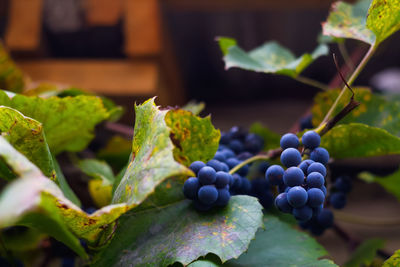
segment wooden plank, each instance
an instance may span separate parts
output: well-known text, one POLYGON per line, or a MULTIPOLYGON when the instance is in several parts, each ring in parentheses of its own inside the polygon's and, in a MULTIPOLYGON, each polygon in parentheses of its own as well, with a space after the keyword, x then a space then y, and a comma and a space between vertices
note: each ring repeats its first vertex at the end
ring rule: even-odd
POLYGON ((122 15, 122 4, 123 6, 122 0, 86 0, 86 20, 89 25, 94 26, 111 26, 117 24, 122 15))
POLYGON ((161 42, 161 35, 160 26, 161 20, 158 0, 124 0, 124 25, 125 47, 125 53, 130 56, 147 55, 156 55, 160 52, 161 42))
POLYGON ((10 5, 9 18, 5 36, 5 43, 10 50, 27 51, 35 51, 38 47, 40 43, 40 39, 42 22, 42 12, 43 0, 10 0, 10 5))
POLYGON ((236 10, 241 11, 246 10, 279 9, 324 9, 329 8, 331 4, 335 1, 333 0, 264 0, 214 0, 163 0, 170 8, 186 10, 207 11, 229 11, 236 10))
POLYGON ((21 61, 16 63, 36 82, 40 81, 55 82, 59 84, 63 84, 75 86, 97 93, 112 95, 155 95, 157 91, 159 75, 158 72, 158 64, 155 62, 137 62, 126 60, 38 60, 36 61, 21 61))

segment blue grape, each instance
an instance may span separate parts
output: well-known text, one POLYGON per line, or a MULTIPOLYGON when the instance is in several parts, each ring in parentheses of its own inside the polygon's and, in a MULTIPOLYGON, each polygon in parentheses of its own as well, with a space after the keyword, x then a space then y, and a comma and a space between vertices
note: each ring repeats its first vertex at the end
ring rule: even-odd
POLYGON ((283 176, 285 171, 284 170, 281 166, 277 165, 273 165, 269 167, 266 172, 266 178, 272 186, 273 185, 280 185, 282 182, 283 184, 283 176))
POLYGON ((329 159, 329 153, 325 148, 321 147, 317 147, 311 152, 310 156, 311 160, 314 160, 315 162, 319 162, 325 165, 326 164, 328 163, 329 159))
POLYGON ((283 135, 280 140, 280 145, 282 149, 293 148, 297 149, 299 145, 299 140, 297 136, 295 134, 291 133, 286 133, 288 134, 283 135))
POLYGON ((308 195, 305 189, 300 186, 297 186, 290 188, 289 192, 288 190, 287 197, 288 201, 292 207, 296 208, 304 206, 307 202, 308 198, 308 195))
POLYGON ((281 193, 276 197, 275 202, 275 206, 281 211, 285 213, 292 213, 292 207, 289 203, 287 197, 287 193, 281 193))
POLYGON ((312 188, 307 191, 308 197, 308 204, 309 206, 314 208, 318 207, 324 203, 325 196, 323 192, 320 189, 316 188, 312 188))
POLYGON ((323 186, 325 182, 325 180, 323 176, 318 172, 312 172, 307 176, 306 181, 306 183, 309 188, 319 188, 323 186))
POLYGON ((307 174, 307 170, 309 166, 313 163, 314 163, 314 161, 309 159, 305 159, 307 160, 302 161, 299 166, 299 167, 303 172, 306 176, 307 174))
POLYGON ((234 158, 230 158, 226 160, 226 164, 228 165, 229 169, 231 169, 235 167, 236 165, 240 164, 240 161, 238 159, 234 158))
POLYGON ((241 187, 238 193, 244 195, 248 195, 250 193, 251 189, 251 184, 249 180, 247 178, 243 177, 241 179, 241 187))
POLYGON ((254 155, 249 152, 245 151, 246 152, 241 152, 238 156, 237 154, 237 159, 241 160, 242 161, 247 160, 247 159, 252 157, 254 155))
POLYGON ((334 183, 334 188, 340 191, 345 193, 349 193, 351 191, 352 187, 351 181, 350 177, 346 176, 341 176, 337 178, 334 183))
POLYGON ((200 161, 195 161, 188 167, 197 175, 200 169, 206 166, 206 164, 204 162, 200 161))
POLYGON ((294 207, 292 212, 295 218, 299 221, 308 221, 312 218, 313 212, 312 208, 311 208, 308 206, 303 206, 301 207, 295 208, 294 207))
POLYGON ((245 176, 247 175, 249 171, 249 166, 247 165, 245 165, 242 167, 237 171, 239 175, 240 174, 241 176, 245 176))
POLYGON ((300 168, 296 167, 289 167, 284 173, 283 177, 283 181, 285 184, 286 185, 291 187, 295 186, 299 186, 303 184, 304 182, 304 174, 302 170, 300 168))
POLYGON ((328 228, 332 226, 333 225, 334 217, 334 216, 331 210, 325 208, 318 214, 317 219, 318 224, 319 224, 324 228, 328 228))
POLYGON ((229 183, 231 179, 232 179, 230 174, 226 172, 220 171, 219 170, 216 174, 216 180, 215 184, 217 188, 222 189, 220 188, 225 188, 229 183))
POLYGON ((282 153, 280 159, 283 165, 284 165, 287 167, 298 166, 301 162, 301 155, 299 151, 297 149, 293 148, 286 148, 282 153))
POLYGON ((232 139, 241 139, 243 140, 247 134, 247 130, 246 132, 243 128, 236 126, 232 127, 229 131, 229 133, 232 139))
POLYGON ((227 164, 224 162, 220 162, 222 169, 222 171, 227 172, 229 172, 229 168, 227 164))
POLYGON ((230 135, 227 133, 222 133, 221 136, 220 140, 220 144, 228 145, 231 139, 230 135))
POLYGON ((244 146, 242 142, 238 140, 235 139, 235 140, 230 141, 229 145, 228 145, 230 149, 232 149, 235 153, 239 153, 243 151, 244 151, 244 146))
POLYGON ((224 162, 226 159, 225 155, 221 151, 217 151, 215 155, 214 154, 214 159, 215 159, 221 162, 224 162))
POLYGON ((323 209, 323 204, 322 204, 317 207, 313 207, 313 216, 318 216, 318 215, 323 209))
POLYGON ((185 182, 183 188, 183 192, 186 198, 193 200, 197 198, 197 193, 200 186, 199 181, 196 177, 189 177, 185 182))
POLYGON ((323 184, 320 188, 320 190, 324 193, 325 197, 327 193, 327 190, 325 186, 323 184))
POLYGON ((318 162, 315 162, 313 163, 309 166, 307 170, 307 174, 309 174, 313 172, 317 172, 323 175, 323 177, 325 177, 327 172, 326 171, 326 167, 322 164, 318 162))
POLYGON ((303 117, 300 121, 300 130, 302 131, 306 129, 311 129, 313 128, 312 119, 312 115, 310 115, 303 117))
POLYGON ((230 197, 230 193, 228 188, 224 188, 222 189, 218 189, 218 197, 216 201, 216 205, 219 206, 226 206, 228 204, 230 197))
POLYGON ((319 134, 314 131, 307 131, 302 137, 302 142, 305 148, 312 149, 313 149, 319 146, 320 144, 320 138, 319 134))
POLYGON ((330 199, 330 204, 336 209, 343 209, 347 202, 345 193, 340 192, 335 192, 331 194, 330 199))
POLYGON ((233 179, 233 183, 231 189, 235 191, 239 190, 242 184, 242 177, 238 174, 236 173, 232 175, 233 179))
POLYGON ((244 146, 245 150, 255 154, 261 151, 263 147, 264 143, 263 139, 259 136, 255 134, 249 134, 245 137, 244 146))
POLYGON ((264 161, 260 163, 258 167, 258 172, 262 174, 265 174, 267 170, 270 166, 270 163, 266 161, 264 161))
POLYGON ((212 167, 206 166, 202 168, 201 168, 199 172, 198 173, 198 177, 200 184, 205 185, 210 185, 215 183, 216 179, 216 172, 212 167))
POLYGON ((213 159, 209 161, 208 161, 206 165, 211 167, 216 171, 222 171, 223 168, 220 161, 213 159))
POLYGON ((206 205, 210 205, 214 203, 217 200, 218 196, 218 192, 214 185, 205 185, 201 187, 200 188, 198 192, 198 200, 202 203, 206 205))
POLYGON ((222 150, 221 151, 221 152, 225 157, 227 159, 235 157, 236 155, 231 149, 227 148, 222 150))

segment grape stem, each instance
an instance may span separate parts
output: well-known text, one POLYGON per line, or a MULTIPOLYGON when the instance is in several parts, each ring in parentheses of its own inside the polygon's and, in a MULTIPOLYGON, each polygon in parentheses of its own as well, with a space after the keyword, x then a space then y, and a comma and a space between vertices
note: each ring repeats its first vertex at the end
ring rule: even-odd
MULTIPOLYGON (((375 52, 376 50, 376 45, 372 45, 359 64, 348 80, 348 84, 350 87, 360 73, 364 68, 375 52)), ((347 88, 347 85, 345 85, 336 99, 334 103, 329 110, 325 117, 321 123, 322 124, 327 122, 344 94, 347 88)))
POLYGON ((292 78, 304 84, 312 86, 320 89, 324 91, 325 91, 329 90, 329 86, 327 85, 312 79, 299 75, 292 78))
POLYGON ((334 211, 334 214, 337 219, 344 222, 348 223, 364 225, 371 226, 399 226, 400 224, 400 218, 374 218, 361 216, 338 211, 334 211))
POLYGON ((272 157, 268 155, 264 155, 261 154, 251 157, 237 165, 229 171, 229 174, 233 174, 244 166, 252 162, 260 160, 267 160, 271 158, 272 157))

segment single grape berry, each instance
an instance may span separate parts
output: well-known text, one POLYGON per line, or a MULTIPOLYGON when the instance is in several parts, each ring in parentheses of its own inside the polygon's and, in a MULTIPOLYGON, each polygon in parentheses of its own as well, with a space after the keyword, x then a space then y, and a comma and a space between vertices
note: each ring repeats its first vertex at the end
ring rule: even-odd
POLYGON ((307 170, 309 166, 313 163, 314 163, 314 161, 309 159, 305 159, 307 160, 302 161, 299 166, 299 167, 303 172, 306 176, 307 174, 307 170))
POLYGON ((218 196, 218 192, 214 185, 205 185, 201 187, 198 192, 198 200, 202 203, 206 205, 210 205, 214 203, 217 200, 218 196))
POLYGON ((220 161, 213 159, 209 161, 208 161, 206 165, 211 167, 216 171, 222 171, 223 168, 220 161))
POLYGON ((215 155, 214 154, 214 159, 220 161, 220 162, 224 162, 226 159, 225 155, 221 151, 217 151, 215 155))
POLYGON ((235 140, 230 141, 229 145, 228 145, 230 149, 232 149, 235 153, 239 153, 243 151, 244 151, 244 146, 242 142, 238 140, 234 139, 235 140))
POLYGON ((247 195, 250 194, 251 188, 251 184, 249 180, 247 178, 243 177, 241 179, 241 187, 238 193, 243 195, 247 195))
POLYGON ((231 179, 232 179, 230 174, 226 172, 220 171, 219 170, 216 174, 216 180, 215 184, 218 189, 221 189, 226 187, 229 183, 231 179))
POLYGON ((308 195, 305 189, 300 186, 297 186, 290 188, 289 192, 288 190, 287 197, 288 201, 292 207, 296 208, 304 206, 307 202, 308 198, 308 195))
POLYGON ((298 166, 301 162, 301 155, 299 151, 297 149, 293 148, 286 148, 282 153, 280 159, 283 165, 284 165, 287 167, 298 166))
POLYGON ((276 197, 275 202, 275 206, 281 211, 285 213, 291 213, 293 209, 291 205, 289 203, 287 199, 287 193, 281 193, 276 197))
POLYGON ((226 164, 228 165, 229 169, 231 169, 235 167, 236 165, 240 164, 240 160, 239 160, 236 158, 230 158, 226 160, 226 164))
POLYGON ((325 180, 323 176, 318 172, 311 172, 311 173, 307 175, 306 182, 307 186, 310 188, 319 188, 323 186, 325 182, 325 180))
POLYGON ((225 157, 227 159, 235 157, 235 153, 230 149, 228 148, 224 148, 226 149, 221 150, 221 152, 225 157))
POLYGON ((331 194, 330 198, 330 202, 333 208, 334 207, 336 209, 343 209, 347 202, 345 193, 339 192, 335 192, 331 194))
POLYGON ((221 168, 222 166, 222 171, 227 172, 229 172, 229 168, 227 164, 224 162, 220 162, 221 168))
POLYGON ((306 129, 311 129, 313 128, 312 119, 312 115, 310 115, 303 117, 300 121, 300 130, 302 131, 306 129))
POLYGON ((322 227, 327 228, 331 227, 333 225, 334 217, 334 216, 331 210, 325 208, 318 214, 317 219, 317 221, 322 227))
POLYGON ((288 134, 283 135, 280 140, 280 145, 282 149, 293 148, 297 149, 299 145, 299 140, 297 136, 295 134, 291 133, 286 133, 288 134))
POLYGON ((305 148, 312 149, 313 149, 319 146, 320 144, 320 138, 319 134, 314 131, 307 131, 302 137, 302 142, 305 148))
POLYGON ((283 184, 283 176, 285 171, 284 170, 281 166, 277 165, 273 165, 269 167, 266 172, 266 178, 271 185, 280 185, 282 182, 283 184))
POLYGON ((245 150, 255 154, 261 151, 263 147, 264 143, 263 139, 259 136, 255 134, 248 134, 245 139, 244 146, 245 150))
POLYGON ((321 174, 322 174, 323 177, 325 177, 327 172, 326 171, 326 167, 322 164, 318 162, 315 162, 313 163, 309 166, 307 170, 307 174, 309 174, 313 172, 317 172, 321 174))
POLYGON ((206 166, 206 164, 204 162, 200 161, 195 161, 188 167, 197 175, 200 169, 206 166))
POLYGON ((199 181, 196 177, 189 177, 185 182, 183 188, 183 192, 186 198, 193 200, 197 198, 197 193, 200 186, 199 181))
POLYGON ((312 208, 311 208, 308 206, 302 206, 304 207, 294 208, 292 212, 295 218, 299 221, 308 221, 312 218, 313 212, 312 208))
POLYGON ((350 177, 346 176, 341 176, 337 178, 334 183, 334 188, 340 191, 345 193, 349 193, 352 189, 352 185, 350 177))
POLYGON ((304 182, 304 174, 302 170, 300 168, 296 167, 289 167, 284 173, 283 178, 284 184, 290 187, 297 186, 298 186, 302 185, 304 182))
POLYGON ((309 206, 314 208, 318 207, 323 204, 325 197, 324 193, 319 189, 317 188, 312 188, 307 191, 308 197, 308 204, 309 206))
POLYGON ((216 172, 212 167, 206 166, 202 168, 201 168, 199 172, 198 173, 198 178, 201 185, 210 185, 215 183, 216 179, 216 172))
POLYGON ((325 148, 321 147, 317 147, 311 152, 310 156, 311 160, 316 161, 314 162, 319 162, 325 165, 326 164, 328 163, 329 159, 329 153, 325 148))
POLYGON ((325 186, 323 184, 319 189, 323 192, 326 197, 327 191, 327 190, 325 186))
POLYGON ((218 189, 218 197, 216 201, 216 205, 219 206, 226 206, 228 204, 230 197, 230 193, 227 187, 222 189, 218 189))
POLYGON ((229 143, 231 139, 229 134, 227 133, 221 133, 220 144, 224 144, 225 145, 229 144, 229 143))

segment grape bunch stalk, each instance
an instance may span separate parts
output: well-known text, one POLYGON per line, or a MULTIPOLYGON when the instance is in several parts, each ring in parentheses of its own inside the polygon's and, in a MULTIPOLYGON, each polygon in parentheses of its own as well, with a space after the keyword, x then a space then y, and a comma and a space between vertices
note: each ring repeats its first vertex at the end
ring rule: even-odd
POLYGON ((325 165, 329 162, 329 154, 327 150, 319 146, 321 139, 319 134, 314 131, 307 131, 302 137, 302 153, 299 151, 300 141, 295 134, 287 133, 281 137, 280 144, 283 151, 280 158, 281 162, 287 169, 285 170, 279 165, 273 165, 268 168, 265 175, 269 183, 278 187, 279 194, 275 199, 275 205, 281 212, 293 214, 298 221, 304 223, 323 214, 323 209, 327 191, 325 184, 325 178, 327 173, 325 165))

